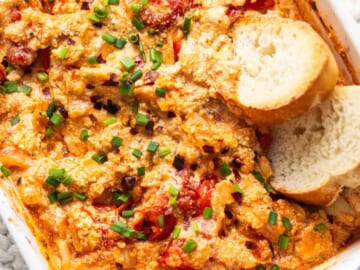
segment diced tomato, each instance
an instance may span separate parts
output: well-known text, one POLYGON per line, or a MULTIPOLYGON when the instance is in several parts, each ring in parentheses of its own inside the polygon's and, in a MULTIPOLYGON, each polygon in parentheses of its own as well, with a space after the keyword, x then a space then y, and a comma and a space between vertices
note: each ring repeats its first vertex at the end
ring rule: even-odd
POLYGON ((253 10, 260 11, 268 9, 274 7, 275 3, 275 1, 273 0, 257 0, 253 4, 251 0, 247 0, 244 6, 245 10, 253 10))
POLYGON ((46 49, 40 49, 39 52, 40 62, 42 66, 45 70, 48 70, 50 67, 50 49, 48 48, 44 48, 46 49))
POLYGON ((194 217, 202 214, 204 207, 211 206, 211 202, 212 192, 216 183, 217 183, 218 179, 215 175, 211 175, 206 177, 199 183, 192 183, 185 179, 184 179, 182 188, 179 193, 179 196, 177 201, 177 205, 181 211, 185 218, 194 217))
POLYGON ((135 230, 141 231, 148 236, 148 241, 159 241, 165 239, 169 237, 175 226, 177 221, 174 215, 171 210, 166 207, 162 206, 157 206, 157 205, 145 210, 142 214, 142 219, 137 221, 137 222, 134 226, 135 230), (164 219, 164 225, 165 226, 161 227, 158 222, 158 217, 163 215, 164 219))
POLYGON ((1 64, 0 65, 0 82, 1 82, 5 79, 6 75, 6 71, 5 67, 1 64))
POLYGON ((37 54, 36 51, 34 51, 25 46, 24 44, 19 43, 17 44, 13 44, 8 48, 6 56, 7 56, 9 63, 15 66, 19 66, 24 67, 29 66, 33 63, 36 58, 37 54))
POLYGON ((11 11, 10 16, 10 20, 11 22, 15 22, 21 20, 22 17, 20 11, 17 9, 15 9, 11 11))
POLYGON ((213 186, 212 186, 210 181, 206 180, 201 183, 199 189, 199 198, 197 203, 199 210, 200 213, 202 213, 205 207, 207 207, 211 206, 211 201, 213 186))
POLYGON ((182 31, 178 30, 174 32, 173 33, 172 37, 173 41, 173 47, 174 57, 174 61, 178 61, 179 59, 179 54, 181 49, 183 37, 183 35, 182 31))

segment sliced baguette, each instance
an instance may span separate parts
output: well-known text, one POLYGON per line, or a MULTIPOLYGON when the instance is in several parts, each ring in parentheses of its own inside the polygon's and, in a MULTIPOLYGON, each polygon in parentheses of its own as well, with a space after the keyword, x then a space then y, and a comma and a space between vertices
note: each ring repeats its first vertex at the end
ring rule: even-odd
POLYGON ((323 206, 331 204, 336 198, 343 187, 355 188, 360 185, 360 86, 350 86, 346 87, 337 87, 325 101, 300 117, 272 128, 274 140, 269 150, 268 156, 274 172, 274 176, 271 185, 279 192, 304 203, 323 206))
POLYGON ((275 16, 247 16, 234 25, 232 30, 237 62, 241 68, 237 91, 220 90, 219 93, 233 112, 242 114, 251 122, 261 126, 267 126, 283 122, 298 116, 307 111, 310 107, 324 99, 334 87, 338 79, 338 69, 334 57, 327 45, 318 34, 314 31, 310 25, 304 22, 296 21, 275 16))

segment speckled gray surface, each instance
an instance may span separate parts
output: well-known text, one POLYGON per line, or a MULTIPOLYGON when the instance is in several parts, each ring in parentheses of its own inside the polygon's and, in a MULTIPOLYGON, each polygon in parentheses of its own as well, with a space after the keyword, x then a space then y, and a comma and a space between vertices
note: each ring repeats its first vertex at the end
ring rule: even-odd
POLYGON ((17 248, 11 238, 5 225, 3 221, 0 216, 0 270, 25 270, 29 269, 26 266, 22 257, 19 253, 17 248))

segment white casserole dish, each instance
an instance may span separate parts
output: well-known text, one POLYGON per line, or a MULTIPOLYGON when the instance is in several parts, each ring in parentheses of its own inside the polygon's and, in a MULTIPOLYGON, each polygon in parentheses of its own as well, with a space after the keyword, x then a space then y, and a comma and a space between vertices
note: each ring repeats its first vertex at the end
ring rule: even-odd
MULTIPOLYGON (((298 0, 303 1, 304 5, 308 5, 307 10, 308 19, 314 26, 332 46, 335 53, 335 49, 339 44, 334 46, 334 41, 329 38, 329 29, 335 32, 339 42, 345 50, 343 55, 337 53, 337 59, 343 75, 346 79, 347 83, 360 83, 360 27, 346 10, 339 0, 315 0, 312 6, 308 4, 308 0, 298 0)), ((6 193, 0 187, 0 214, 3 219, 23 256, 26 263, 31 270, 43 270, 48 269, 47 261, 42 255, 36 241, 21 215, 21 206, 10 204, 15 200, 10 200, 9 197, 14 195, 6 193)), ((322 265, 315 268, 317 270, 360 270, 360 241, 358 241, 336 256, 327 261, 322 265)), ((4 190, 12 188, 3 182, 4 190)))

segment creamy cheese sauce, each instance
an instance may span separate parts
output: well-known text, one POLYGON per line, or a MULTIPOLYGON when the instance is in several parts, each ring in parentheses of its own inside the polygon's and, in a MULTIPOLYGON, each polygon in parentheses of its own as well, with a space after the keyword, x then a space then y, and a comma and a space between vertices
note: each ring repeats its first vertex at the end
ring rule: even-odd
POLYGON ((233 20, 240 20, 245 9, 272 9, 281 15, 299 19, 293 1, 261 1, 251 5, 249 1, 226 2, 206 1, 195 3, 178 1, 141 3, 119 0, 99 1, 28 1, 0 0, 0 78, 1 82, 0 157, 3 181, 13 181, 23 203, 30 214, 28 222, 37 236, 52 269, 260 269, 277 265, 282 269, 308 269, 332 256, 352 234, 356 219, 344 225, 344 221, 329 219, 324 210, 311 211, 276 194, 267 181, 271 175, 271 169, 264 155, 269 138, 231 113, 217 96, 218 89, 235 90, 240 71, 234 59, 234 50, 230 32, 233 20), (145 29, 139 31, 132 22, 134 17, 139 18, 144 23, 145 29), (191 21, 189 31, 183 26, 186 20, 191 21))

